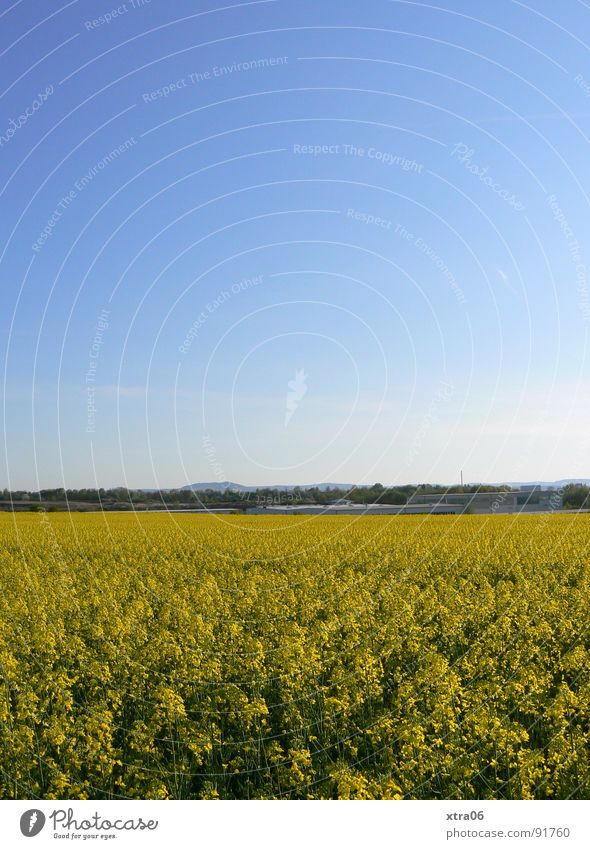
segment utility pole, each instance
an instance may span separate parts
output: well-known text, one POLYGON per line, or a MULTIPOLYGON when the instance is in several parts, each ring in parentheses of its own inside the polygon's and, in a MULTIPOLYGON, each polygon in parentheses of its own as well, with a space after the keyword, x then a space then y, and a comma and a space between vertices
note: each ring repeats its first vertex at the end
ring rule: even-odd
POLYGON ((463 471, 462 469, 460 473, 461 483, 461 487, 463 487, 463 471))

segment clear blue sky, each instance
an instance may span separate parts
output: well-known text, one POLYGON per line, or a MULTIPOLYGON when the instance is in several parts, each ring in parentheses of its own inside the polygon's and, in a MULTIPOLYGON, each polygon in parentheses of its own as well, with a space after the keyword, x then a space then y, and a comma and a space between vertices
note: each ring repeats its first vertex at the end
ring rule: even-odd
POLYGON ((230 479, 250 484, 340 482, 454 482, 463 468, 468 482, 590 476, 588 365, 590 246, 589 238, 590 10, 584 2, 443 0, 439 5, 381 0, 353 3, 281 0, 221 5, 190 2, 8 2, 0 10, 1 352, 4 394, 0 485, 15 489, 57 486, 177 486, 196 481, 230 479))

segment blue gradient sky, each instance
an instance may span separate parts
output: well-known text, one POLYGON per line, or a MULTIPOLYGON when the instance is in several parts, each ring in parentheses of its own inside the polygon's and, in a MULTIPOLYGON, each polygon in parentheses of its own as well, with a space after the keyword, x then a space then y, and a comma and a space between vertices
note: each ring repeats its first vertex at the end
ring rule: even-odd
POLYGON ((446 1, 439 6, 410 2, 324 3, 281 0, 214 7, 213 3, 20 2, 0 11, 1 349, 4 402, 0 487, 168 486, 226 478, 250 484, 344 482, 454 482, 462 468, 469 482, 589 476, 588 395, 589 259, 590 10, 583 3, 446 1))

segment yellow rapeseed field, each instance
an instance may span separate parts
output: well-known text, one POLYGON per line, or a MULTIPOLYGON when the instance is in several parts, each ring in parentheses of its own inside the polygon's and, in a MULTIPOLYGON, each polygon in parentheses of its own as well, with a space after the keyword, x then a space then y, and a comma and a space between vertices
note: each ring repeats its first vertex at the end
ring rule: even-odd
POLYGON ((588 798, 590 785, 590 556, 590 517, 584 515, 395 517, 257 517, 253 516, 2 514, 0 518, 0 660, 3 683, 0 693, 0 794, 1 798, 376 798, 588 798))

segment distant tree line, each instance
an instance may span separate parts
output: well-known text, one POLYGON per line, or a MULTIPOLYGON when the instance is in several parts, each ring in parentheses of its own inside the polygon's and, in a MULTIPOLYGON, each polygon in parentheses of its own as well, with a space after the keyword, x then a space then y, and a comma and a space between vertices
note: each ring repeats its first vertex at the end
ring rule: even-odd
MULTIPOLYGON (((58 488, 35 491, 20 490, 11 492, 5 489, 0 493, 0 508, 5 509, 19 508, 59 510, 93 509, 116 510, 126 509, 134 510, 177 507, 193 508, 244 509, 266 504, 305 505, 316 504, 325 505, 343 498, 355 504, 382 504, 403 505, 415 494, 431 494, 439 497, 447 493, 469 493, 497 491, 498 487, 486 485, 474 485, 446 487, 432 484, 408 485, 389 487, 376 483, 371 486, 358 486, 351 489, 314 487, 305 489, 297 487, 287 491, 279 488, 268 487, 246 492, 229 489, 221 491, 211 489, 199 490, 182 489, 164 490, 129 489, 124 487, 68 489, 58 488)), ((581 506, 588 499, 588 487, 566 486, 569 500, 567 506, 581 506)), ((499 488, 508 491, 510 487, 499 488)))
MULTIPOLYGON (((404 485, 389 487, 376 483, 371 486, 360 486, 350 489, 313 487, 304 489, 296 487, 287 491, 279 488, 267 487, 248 492, 232 490, 219 491, 211 489, 199 490, 146 490, 121 487, 69 489, 59 488, 30 491, 23 490, 11 491, 5 489, 0 492, 0 510, 23 509, 71 510, 84 509, 127 510, 183 508, 189 509, 208 508, 243 510, 265 504, 304 505, 318 504, 323 505, 342 499, 358 504, 380 504, 403 505, 415 494, 427 494, 439 497, 447 493, 469 493, 500 491, 512 491, 509 486, 473 485, 446 487, 427 483, 418 485, 404 485)), ((561 491, 564 509, 590 509, 590 487, 582 484, 568 484, 561 491)))

